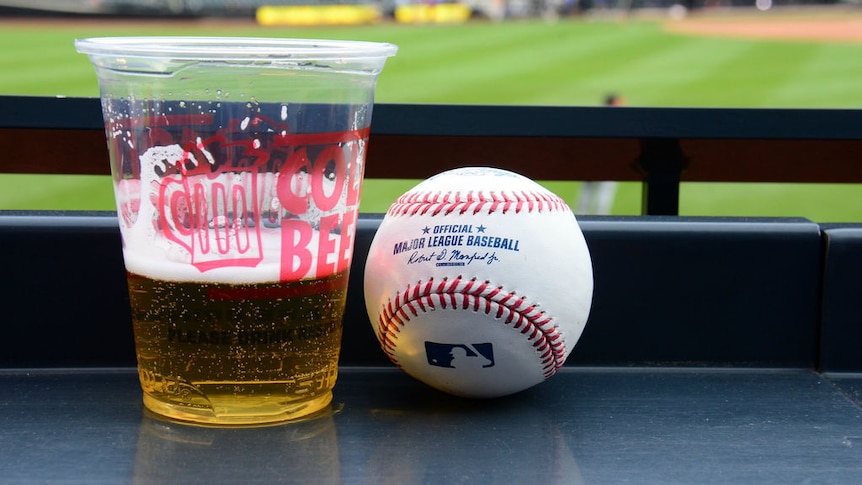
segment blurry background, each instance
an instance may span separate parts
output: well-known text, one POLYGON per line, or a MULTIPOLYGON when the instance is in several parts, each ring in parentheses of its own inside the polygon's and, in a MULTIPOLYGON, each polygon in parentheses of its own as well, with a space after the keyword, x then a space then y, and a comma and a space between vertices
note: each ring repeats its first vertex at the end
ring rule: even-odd
MULTIPOLYGON (((389 60, 378 83, 376 102, 548 105, 601 105, 612 92, 624 98, 626 106, 723 107, 862 108, 862 6, 851 2, 803 0, 462 0, 458 2, 381 0, 0 0, 0 95, 99 96, 95 74, 86 57, 75 52, 74 38, 108 35, 202 35, 325 38, 383 41, 400 45, 399 55, 389 60)), ((728 184, 684 183, 681 190, 681 215, 800 216, 819 222, 862 221, 862 188, 848 184, 728 184)), ((0 175, 0 209, 114 209, 108 176, 0 175)), ((418 181, 373 180, 366 182, 361 211, 382 213, 395 198, 418 181)), ((611 187, 610 214, 640 213, 640 183, 621 183, 611 187)), ((544 183, 577 208, 583 185, 579 182, 544 183)))

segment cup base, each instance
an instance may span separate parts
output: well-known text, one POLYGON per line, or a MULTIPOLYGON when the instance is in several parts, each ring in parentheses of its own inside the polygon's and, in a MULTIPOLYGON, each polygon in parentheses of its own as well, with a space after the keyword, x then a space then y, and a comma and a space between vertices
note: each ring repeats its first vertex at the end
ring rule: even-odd
POLYGON ((157 415, 171 420, 185 423, 212 426, 243 426, 266 425, 284 423, 306 417, 323 409, 332 402, 332 392, 330 391, 309 400, 281 405, 276 409, 270 407, 264 411, 257 409, 250 409, 243 411, 217 413, 210 409, 191 408, 161 401, 148 394, 143 394, 143 403, 146 408, 157 415))

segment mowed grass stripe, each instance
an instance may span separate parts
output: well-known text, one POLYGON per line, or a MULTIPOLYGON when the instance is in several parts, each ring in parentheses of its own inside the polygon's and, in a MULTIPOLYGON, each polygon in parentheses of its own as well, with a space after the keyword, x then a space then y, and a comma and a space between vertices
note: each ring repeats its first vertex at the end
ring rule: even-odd
POLYGON ((791 80, 771 91, 768 96, 768 103, 773 106, 796 107, 818 107, 841 108, 852 106, 862 106, 862 63, 856 60, 862 58, 859 47, 827 44, 810 45, 814 54, 810 56, 799 67, 791 80))
POLYGON ((86 56, 77 53, 74 46, 74 39, 94 36, 173 35, 238 36, 348 39, 392 42, 410 31, 387 25, 370 28, 320 28, 310 29, 264 28, 245 23, 232 25, 200 23, 178 24, 142 23, 120 24, 109 22, 95 22, 82 24, 71 22, 67 24, 16 24, 5 23, 0 26, 0 71, 0 94, 42 95, 97 96, 98 92, 95 73, 86 56))
MULTIPOLYGON (((758 107, 774 105, 772 98, 773 93, 786 86, 799 85, 799 74, 807 63, 817 56, 817 45, 803 45, 793 46, 785 44, 767 43, 755 44, 748 52, 746 56, 740 58, 734 63, 726 66, 724 78, 728 85, 736 85, 747 84, 744 93, 729 98, 737 106, 758 107), (738 71, 743 69, 751 71, 747 77, 739 76, 738 71)), ((725 102, 723 97, 718 97, 717 105, 731 105, 725 102)), ((808 106, 799 103, 798 107, 808 106)))
POLYGON ((708 183, 682 183, 680 191, 680 215, 705 215, 753 217, 804 217, 816 222, 841 222, 862 221, 862 192, 857 185, 829 184, 708 183))
POLYGON ((683 39, 657 35, 652 42, 639 44, 631 47, 630 59, 623 63, 607 63, 597 68, 590 69, 579 86, 585 91, 591 91, 603 86, 614 86, 628 98, 629 103, 636 105, 679 105, 682 94, 680 88, 690 83, 699 81, 705 72, 713 70, 719 64, 738 55, 740 51, 745 49, 746 45, 734 45, 714 56, 702 55, 711 48, 709 41, 702 39, 683 39))
POLYGON ((549 38, 549 44, 543 49, 524 50, 518 55, 525 60, 517 65, 519 69, 510 82, 493 84, 485 96, 498 96, 503 99, 516 99, 518 103, 532 104, 592 105, 600 103, 603 95, 609 91, 620 91, 620 84, 613 82, 594 83, 587 88, 583 81, 600 79, 603 72, 616 69, 617 65, 628 63, 653 49, 660 48, 661 39, 650 25, 627 25, 607 24, 603 25, 587 25, 584 32, 566 32, 564 36, 549 38))
POLYGON ((712 53, 720 51, 720 47, 703 50, 704 58, 714 60, 709 66, 702 64, 697 67, 701 75, 687 83, 678 85, 674 91, 678 98, 664 104, 683 106, 690 105, 697 99, 702 99, 705 93, 710 93, 708 106, 735 106, 756 107, 768 105, 770 92, 785 84, 794 82, 795 73, 799 70, 802 63, 815 54, 815 46, 799 46, 793 50, 783 46, 767 43, 745 42, 734 42, 733 56, 721 57, 712 53))
POLYGON ((81 88, 95 82, 95 73, 85 57, 77 55, 72 44, 74 37, 68 37, 63 33, 45 33, 42 37, 29 35, 37 38, 38 42, 30 43, 24 35, 12 35, 5 31, 0 37, 0 51, 4 52, 0 60, 0 71, 4 72, 0 80, 0 92, 15 94, 36 94, 95 95, 99 92, 91 87, 82 92, 81 88), (89 83, 81 82, 89 77, 89 83))
MULTIPOLYGON (((572 87, 583 77, 592 75, 585 72, 605 59, 617 56, 631 45, 653 42, 656 36, 653 29, 623 29, 613 24, 599 25, 567 23, 546 26, 536 25, 518 26, 501 37, 472 44, 469 43, 450 53, 432 69, 418 69, 397 75, 399 85, 416 87, 414 94, 419 102, 507 103, 521 104, 572 104, 580 100, 572 98, 572 87)), ((591 93, 589 105, 599 101, 595 93, 591 93)), ((432 64, 428 59, 421 59, 417 57, 414 62, 432 64)), ((394 74, 387 81, 392 81, 394 74)))
POLYGON ((57 210, 71 208, 75 210, 114 210, 115 206, 110 177, 85 175, 50 176, 31 174, 3 174, 0 178, 0 209, 45 210, 57 210))
POLYGON ((382 81, 400 86, 399 97, 403 97, 407 102, 452 102, 485 103, 491 98, 503 103, 511 102, 509 97, 501 96, 494 97, 495 90, 499 85, 517 81, 524 65, 529 63, 531 57, 542 56, 548 46, 547 33, 534 24, 514 24, 511 29, 498 29, 491 25, 472 28, 464 26, 430 28, 438 30, 441 40, 418 48, 405 45, 398 57, 403 56, 405 60, 394 73, 387 70, 382 81))

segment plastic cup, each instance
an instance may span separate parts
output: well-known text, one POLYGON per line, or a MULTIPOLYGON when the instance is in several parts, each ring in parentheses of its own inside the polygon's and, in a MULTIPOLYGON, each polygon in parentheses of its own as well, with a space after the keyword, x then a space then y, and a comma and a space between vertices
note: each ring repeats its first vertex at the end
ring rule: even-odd
POLYGON ((139 373, 146 407, 160 415, 184 422, 233 425, 270 423, 297 419, 328 406, 336 379, 344 309, 377 76, 398 47, 390 44, 344 41, 238 38, 156 37, 117 37, 76 40, 77 51, 89 55, 98 77, 127 273, 139 373))

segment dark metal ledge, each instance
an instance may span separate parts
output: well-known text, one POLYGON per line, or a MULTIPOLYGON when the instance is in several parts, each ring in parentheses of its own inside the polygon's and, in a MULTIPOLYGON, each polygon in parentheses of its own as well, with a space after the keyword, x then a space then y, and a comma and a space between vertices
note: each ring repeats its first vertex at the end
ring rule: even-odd
MULTIPOLYGON (((587 217, 579 219, 592 255, 596 286, 589 324, 568 362, 577 365, 716 365, 819 368, 819 324, 823 262, 823 241, 819 225, 803 219, 751 219, 652 217, 587 217)), ((7 256, 0 261, 6 279, 15 282, 1 294, 7 306, 0 345, 0 367, 88 367, 134 365, 130 315, 118 223, 113 213, 84 214, 0 213, 0 244, 7 256), (46 274, 63 275, 60 279, 45 278, 46 274)), ((361 213, 358 224, 344 327, 343 362, 349 365, 388 365, 372 332, 364 304, 362 280, 367 252, 382 217, 361 213)), ((854 313, 840 310, 832 314, 836 324, 852 324, 854 313)), ((855 355, 846 349, 838 355, 855 355)))
POLYGON ((806 370, 730 370, 573 368, 530 390, 499 400, 463 400, 435 392, 395 369, 343 368, 330 411, 317 418, 285 426, 231 429, 191 427, 160 420, 142 412, 137 376, 132 369, 0 371, 0 477, 4 483, 316 483, 328 484, 411 483, 443 484, 464 483, 701 483, 856 483, 862 474, 862 409, 828 379, 806 370))

